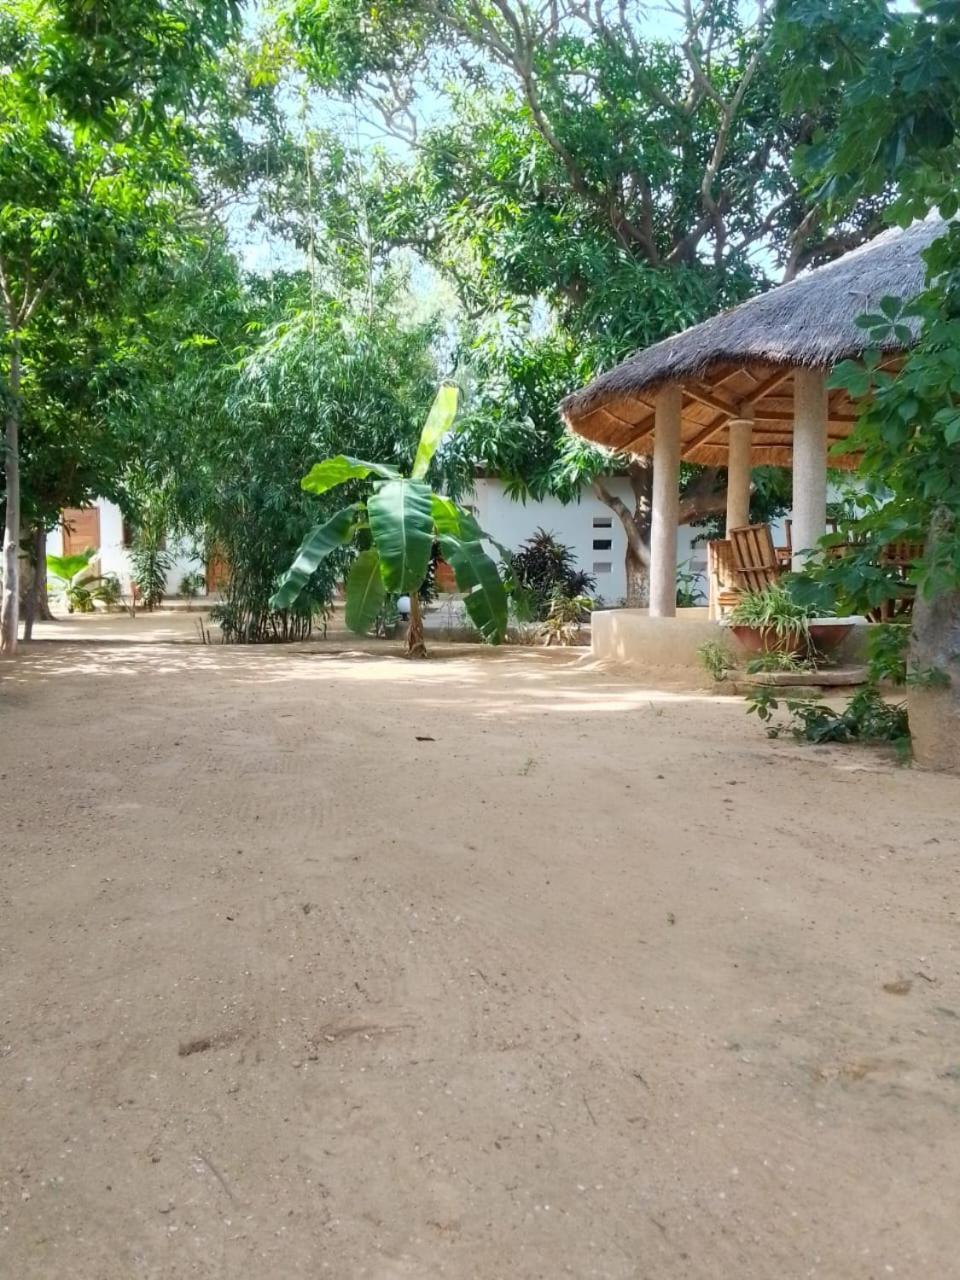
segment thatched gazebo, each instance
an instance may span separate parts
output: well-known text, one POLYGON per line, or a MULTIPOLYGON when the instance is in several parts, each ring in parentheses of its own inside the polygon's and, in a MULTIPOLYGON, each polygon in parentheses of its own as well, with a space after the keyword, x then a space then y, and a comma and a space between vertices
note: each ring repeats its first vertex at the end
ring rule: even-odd
MULTIPOLYGON (((860 357, 869 343, 856 318, 877 309, 883 296, 910 298, 923 288, 925 269, 922 253, 945 228, 941 220, 929 220, 886 232, 841 258, 639 352, 565 400, 560 409, 571 430, 600 445, 626 453, 654 455, 650 585, 650 616, 672 616, 675 612, 679 464, 684 461, 728 468, 727 528, 748 524, 751 467, 764 464, 793 465, 793 563, 825 533, 828 446, 850 433, 857 413, 844 391, 827 391, 826 375, 841 360, 860 357)), ((892 365, 906 345, 891 339, 886 350, 892 365)), ((831 460, 833 466, 855 466, 855 460, 841 455, 831 460)))

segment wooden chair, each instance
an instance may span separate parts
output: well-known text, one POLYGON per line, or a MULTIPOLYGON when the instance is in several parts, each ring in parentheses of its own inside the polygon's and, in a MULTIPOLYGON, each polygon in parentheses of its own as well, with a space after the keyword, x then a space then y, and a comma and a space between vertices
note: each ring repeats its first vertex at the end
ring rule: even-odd
MULTIPOLYGON (((784 519, 784 526, 785 544, 775 548, 778 559, 783 568, 790 569, 793 551, 792 538, 792 519, 784 519)), ((825 533, 837 533, 838 522, 836 518, 828 517, 825 522, 825 533)))
POLYGON ((883 547, 878 557, 878 562, 889 575, 901 584, 902 595, 886 601, 868 612, 867 617, 874 622, 896 621, 911 616, 915 593, 915 587, 907 582, 908 575, 914 563, 922 557, 925 549, 924 543, 904 542, 891 543, 883 547))
POLYGON ((741 590, 758 591, 779 582, 782 570, 768 524, 758 524, 727 530, 732 549, 732 561, 736 584, 741 590))
POLYGON ((707 543, 708 585, 708 617, 713 620, 723 617, 725 610, 732 609, 742 593, 738 587, 734 568, 732 544, 729 540, 712 540, 707 543))

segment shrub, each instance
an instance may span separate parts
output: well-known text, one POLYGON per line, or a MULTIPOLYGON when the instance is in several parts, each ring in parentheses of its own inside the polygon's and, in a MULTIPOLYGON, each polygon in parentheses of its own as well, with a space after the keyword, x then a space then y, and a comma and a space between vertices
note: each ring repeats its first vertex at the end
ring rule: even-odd
POLYGON ((146 527, 137 531, 130 549, 130 556, 132 568, 132 580, 138 589, 143 605, 149 610, 160 607, 166 592, 167 576, 173 565, 173 558, 166 549, 162 533, 158 534, 155 529, 146 527))
POLYGON ((555 643, 562 645, 575 644, 579 638, 582 626, 589 617, 592 606, 592 601, 589 596, 568 596, 558 591, 553 594, 546 618, 539 627, 545 647, 555 643))
POLYGON ((709 641, 701 645, 697 651, 699 660, 706 671, 718 682, 724 681, 735 668, 736 663, 728 647, 721 641, 709 641))
POLYGON ((203 572, 186 572, 181 578, 178 590, 178 594, 182 597, 188 599, 195 599, 206 586, 206 580, 203 572))
POLYGON ((596 584, 595 577, 577 568, 575 554, 571 548, 559 542, 553 534, 539 528, 511 557, 509 567, 512 574, 515 595, 518 599, 518 613, 527 613, 530 619, 544 621, 548 619, 554 599, 559 595, 571 599, 583 598, 590 595, 596 584))
POLYGON ((839 711, 816 699, 785 699, 783 705, 790 719, 784 724, 775 724, 772 719, 780 707, 780 701, 769 687, 760 688, 748 698, 748 713, 754 713, 767 724, 767 734, 775 738, 786 729, 796 738, 819 744, 857 741, 870 744, 889 743, 904 751, 909 750, 909 731, 906 705, 902 703, 890 704, 883 699, 875 685, 871 683, 858 690, 848 701, 844 709, 839 711))

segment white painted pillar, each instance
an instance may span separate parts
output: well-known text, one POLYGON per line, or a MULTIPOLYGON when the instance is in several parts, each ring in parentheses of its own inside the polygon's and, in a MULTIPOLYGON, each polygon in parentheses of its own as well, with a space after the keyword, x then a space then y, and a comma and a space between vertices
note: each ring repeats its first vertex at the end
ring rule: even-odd
POLYGON ((655 405, 654 468, 653 473, 649 613, 651 617, 673 617, 676 612, 677 539, 679 504, 679 470, 681 446, 681 420, 682 392, 679 386, 669 386, 657 394, 655 405))
POLYGON ((826 529, 826 496, 828 400, 824 372, 814 369, 799 368, 794 371, 794 397, 792 567, 795 571, 803 568, 806 559, 801 552, 814 548, 826 529))
POLYGON ((728 425, 729 437, 729 448, 727 478, 726 527, 729 535, 729 529, 749 525, 749 517, 753 420, 753 410, 749 409, 742 418, 731 420, 728 425))

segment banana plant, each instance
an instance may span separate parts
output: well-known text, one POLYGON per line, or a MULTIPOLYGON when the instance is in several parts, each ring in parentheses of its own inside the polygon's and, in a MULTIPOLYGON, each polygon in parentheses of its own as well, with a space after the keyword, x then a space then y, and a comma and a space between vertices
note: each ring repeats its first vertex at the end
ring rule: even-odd
POLYGON ((354 560, 346 580, 345 622, 351 630, 364 635, 374 622, 388 593, 409 596, 411 604, 407 649, 411 657, 426 657, 419 591, 427 575, 434 541, 452 569, 468 615, 487 643, 500 643, 505 636, 508 610, 507 592, 496 565, 483 549, 484 534, 471 514, 448 498, 434 493, 424 479, 440 442, 453 426, 458 406, 458 388, 446 384, 440 388, 422 430, 411 474, 405 477, 391 465, 339 455, 317 463, 300 483, 305 492, 321 495, 346 482, 374 478, 369 498, 349 504, 307 534, 292 564, 280 580, 270 605, 276 610, 291 608, 321 562, 338 548, 346 546, 359 536, 364 546, 354 560))
POLYGON ((46 558, 47 574, 52 594, 56 594, 69 611, 90 612, 93 607, 89 587, 101 579, 89 573, 89 566, 97 554, 97 549, 87 548, 84 552, 61 556, 48 554, 46 558))

